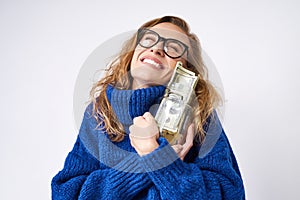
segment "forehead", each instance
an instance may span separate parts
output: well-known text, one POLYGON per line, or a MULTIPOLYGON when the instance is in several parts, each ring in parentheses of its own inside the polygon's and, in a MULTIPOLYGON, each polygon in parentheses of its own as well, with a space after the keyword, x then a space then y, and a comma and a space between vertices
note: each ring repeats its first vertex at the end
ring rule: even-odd
POLYGON ((185 44, 189 44, 189 40, 188 37, 182 29, 175 25, 171 23, 161 23, 149 28, 150 29, 156 32, 161 36, 167 38, 171 38, 179 40, 185 43, 185 44))

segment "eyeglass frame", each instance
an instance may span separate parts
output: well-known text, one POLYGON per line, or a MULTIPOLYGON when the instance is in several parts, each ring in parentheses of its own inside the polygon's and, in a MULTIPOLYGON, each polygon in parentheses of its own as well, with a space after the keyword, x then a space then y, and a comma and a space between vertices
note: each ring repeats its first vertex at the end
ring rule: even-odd
POLYGON ((161 41, 163 41, 163 47, 162 49, 165 54, 169 57, 173 59, 176 59, 182 57, 185 53, 186 51, 188 55, 188 49, 189 47, 184 43, 176 39, 172 38, 168 38, 162 37, 156 32, 150 29, 146 28, 139 28, 137 34, 137 40, 136 45, 140 45, 141 47, 149 49, 157 44, 161 41), (165 45, 167 41, 171 41, 170 40, 177 42, 183 46, 184 48, 184 50, 180 56, 174 56, 176 57, 171 56, 167 53, 165 49, 166 47, 165 45), (143 46, 140 42, 143 36, 144 35, 141 35, 142 32, 146 32, 147 31, 151 32, 158 36, 158 39, 155 43, 148 47, 143 46))

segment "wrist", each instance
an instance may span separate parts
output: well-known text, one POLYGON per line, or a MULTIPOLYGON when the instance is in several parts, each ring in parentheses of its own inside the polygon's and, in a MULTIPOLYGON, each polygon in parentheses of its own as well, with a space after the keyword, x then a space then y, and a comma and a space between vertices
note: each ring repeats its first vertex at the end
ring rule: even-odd
POLYGON ((158 145, 157 141, 149 143, 148 144, 144 146, 144 148, 138 151, 137 151, 140 156, 143 156, 149 154, 159 147, 159 143, 158 145))

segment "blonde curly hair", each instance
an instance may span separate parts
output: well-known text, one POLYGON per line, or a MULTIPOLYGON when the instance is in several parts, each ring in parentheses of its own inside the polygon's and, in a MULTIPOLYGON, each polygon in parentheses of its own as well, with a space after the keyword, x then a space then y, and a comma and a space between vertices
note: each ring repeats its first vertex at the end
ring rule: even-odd
MULTIPOLYGON (((107 98, 106 91, 108 85, 112 85, 117 88, 122 89, 131 89, 132 78, 129 72, 130 70, 130 65, 137 43, 137 33, 135 33, 129 40, 125 42, 122 49, 118 55, 109 65, 106 75, 93 86, 90 92, 90 98, 93 105, 93 115, 96 119, 98 123, 98 127, 103 127, 106 131, 112 141, 119 142, 123 140, 125 135, 124 129, 114 112, 107 98)), ((204 128, 208 117, 212 114, 214 109, 219 105, 221 98, 217 92, 208 80, 207 69, 203 62, 201 54, 201 48, 199 40, 196 35, 190 32, 190 28, 186 21, 178 17, 172 16, 164 16, 164 17, 153 19, 143 24, 140 28, 149 28, 161 23, 171 23, 182 29, 188 37, 190 41, 191 47, 189 51, 186 67, 197 74, 200 78, 195 88, 195 92, 198 105, 194 112, 195 118, 195 123, 196 135, 200 141, 203 141, 206 134, 204 128)))

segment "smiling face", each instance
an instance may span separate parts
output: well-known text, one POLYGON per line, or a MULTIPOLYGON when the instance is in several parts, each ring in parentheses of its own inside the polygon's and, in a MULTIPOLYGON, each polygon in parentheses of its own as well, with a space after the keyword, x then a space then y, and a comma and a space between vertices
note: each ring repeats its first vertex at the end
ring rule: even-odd
MULTIPOLYGON (((137 45, 131 61, 131 67, 130 71, 133 78, 132 89, 144 88, 155 85, 165 85, 170 79, 177 62, 177 61, 181 61, 184 67, 186 65, 187 51, 179 58, 174 59, 170 57, 164 52, 163 45, 163 41, 159 41, 158 43, 153 46, 149 48, 145 48, 140 45, 137 45)), ((164 38, 170 38, 178 40, 185 44, 189 47, 189 40, 184 31, 183 31, 177 26, 171 23, 161 23, 149 28, 154 31, 164 38)))

